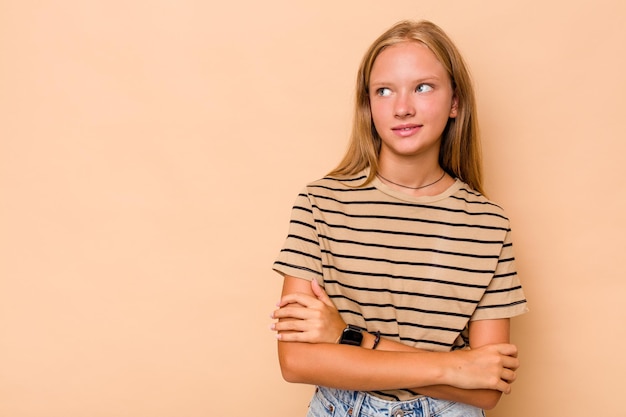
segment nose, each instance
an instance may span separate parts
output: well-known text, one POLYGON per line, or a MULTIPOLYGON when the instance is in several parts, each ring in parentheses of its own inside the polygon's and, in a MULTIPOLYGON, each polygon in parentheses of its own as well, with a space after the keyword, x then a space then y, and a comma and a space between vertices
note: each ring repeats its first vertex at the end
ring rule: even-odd
POLYGON ((396 100, 394 104, 394 112, 396 118, 404 118, 409 117, 415 115, 415 108, 409 94, 403 93, 397 94, 396 100))

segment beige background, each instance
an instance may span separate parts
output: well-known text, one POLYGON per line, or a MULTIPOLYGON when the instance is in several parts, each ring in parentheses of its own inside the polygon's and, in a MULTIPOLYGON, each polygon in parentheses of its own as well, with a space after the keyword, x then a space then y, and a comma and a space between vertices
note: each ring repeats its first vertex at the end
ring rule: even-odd
POLYGON ((512 220, 520 270, 532 312, 514 321, 513 339, 521 347, 523 367, 513 392, 489 416, 621 416, 626 334, 624 251, 626 196, 624 192, 626 35, 626 8, 621 0, 565 1, 433 1, 209 2, 187 0, 85 1, 4 1, 0 5, 0 417, 148 416, 303 416, 312 388, 286 384, 280 377, 268 315, 278 297, 281 279, 269 269, 286 233, 290 207, 301 186, 332 168, 345 148, 350 119, 353 81, 360 56, 376 35, 401 18, 429 18, 442 26, 456 41, 471 66, 477 85, 484 139, 488 193, 506 209, 512 220))

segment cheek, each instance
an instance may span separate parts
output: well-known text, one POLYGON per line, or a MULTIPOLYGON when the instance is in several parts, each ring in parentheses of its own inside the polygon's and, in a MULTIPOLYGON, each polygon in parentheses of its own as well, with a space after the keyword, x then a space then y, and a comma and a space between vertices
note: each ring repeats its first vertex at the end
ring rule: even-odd
POLYGON ((375 123, 379 122, 383 119, 385 111, 384 106, 381 105, 381 103, 374 103, 370 102, 370 110, 373 122, 375 123))
POLYGON ((421 104, 418 110, 418 114, 421 114, 423 118, 432 122, 439 122, 446 123, 450 115, 451 108, 451 104, 440 102, 434 103, 421 103, 421 104))

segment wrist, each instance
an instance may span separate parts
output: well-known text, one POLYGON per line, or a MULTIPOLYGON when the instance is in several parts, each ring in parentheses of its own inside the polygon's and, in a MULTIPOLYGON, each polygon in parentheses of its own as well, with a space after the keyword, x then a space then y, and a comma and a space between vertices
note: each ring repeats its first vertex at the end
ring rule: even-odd
POLYGON ((350 343, 342 343, 342 338, 345 338, 344 333, 350 328, 355 329, 360 332, 362 336, 360 342, 358 346, 369 349, 374 350, 378 347, 381 340, 381 336, 379 331, 373 332, 368 332, 362 329, 355 326, 347 325, 345 329, 342 332, 337 338, 335 343, 342 344, 352 344, 350 343))
POLYGON ((362 347, 366 348, 370 348, 372 347, 374 343, 375 337, 372 333, 366 332, 364 332, 363 335, 362 347))
POLYGON ((462 371, 465 367, 465 363, 463 361, 463 357, 459 355, 459 351, 445 352, 447 353, 437 352, 440 373, 443 384, 453 386, 459 387, 460 380, 462 371))
POLYGON ((381 335, 380 331, 377 331, 373 333, 374 339, 371 350, 375 350, 378 346, 379 344, 381 339, 381 335))
POLYGON ((345 328, 340 336, 338 343, 343 344, 354 346, 361 346, 362 344, 364 332, 362 328, 349 324, 345 328))

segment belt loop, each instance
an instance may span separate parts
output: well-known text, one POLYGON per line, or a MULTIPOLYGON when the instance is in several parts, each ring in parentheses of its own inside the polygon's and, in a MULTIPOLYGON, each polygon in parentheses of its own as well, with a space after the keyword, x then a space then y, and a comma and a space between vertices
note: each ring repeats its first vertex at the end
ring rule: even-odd
POLYGON ((360 416, 361 412, 360 414, 361 407, 365 398, 367 394, 364 392, 359 391, 355 391, 355 399, 351 409, 350 408, 349 413, 350 417, 356 417, 360 416))
POLYGON ((419 403, 420 402, 423 414, 423 417, 430 417, 431 415, 431 404, 427 397, 421 397, 423 398, 419 398, 419 403))

